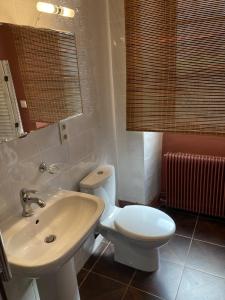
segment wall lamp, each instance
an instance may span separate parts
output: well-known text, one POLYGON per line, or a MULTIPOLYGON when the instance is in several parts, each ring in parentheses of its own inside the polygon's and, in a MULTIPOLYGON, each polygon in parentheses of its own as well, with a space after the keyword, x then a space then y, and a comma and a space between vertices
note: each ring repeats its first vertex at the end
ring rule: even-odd
POLYGON ((36 7, 39 12, 49 13, 50 14, 54 14, 66 17, 73 18, 75 15, 75 11, 72 9, 49 3, 43 2, 37 2, 36 7))

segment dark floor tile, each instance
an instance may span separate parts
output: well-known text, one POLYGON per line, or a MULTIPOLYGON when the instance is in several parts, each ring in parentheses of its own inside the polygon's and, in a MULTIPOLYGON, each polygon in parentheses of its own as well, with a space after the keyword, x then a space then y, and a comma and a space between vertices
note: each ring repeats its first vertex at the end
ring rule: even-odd
POLYGON ((218 246, 203 242, 195 240, 193 240, 192 243, 190 251, 188 256, 186 265, 202 271, 210 273, 219 276, 225 277, 225 247, 218 246))
POLYGON ((86 263, 85 262, 84 268, 88 270, 91 269, 96 261, 105 249, 109 243, 104 240, 100 243, 100 244, 96 250, 90 257, 86 263))
POLYGON ((194 238, 198 239, 212 243, 225 246, 225 221, 222 220, 205 217, 200 217, 197 224, 195 233, 194 238))
POLYGON ((148 292, 151 294, 158 296, 167 300, 174 300, 177 292, 182 273, 183 266, 179 265, 166 261, 161 261, 159 270, 155 272, 149 273, 138 271, 137 272, 131 284, 132 286, 148 292))
POLYGON ((225 300, 225 280, 221 278, 217 277, 198 271, 187 268, 185 268, 184 271, 176 300, 225 300))
POLYGON ((126 289, 126 286, 124 285, 109 279, 96 274, 90 273, 89 275, 83 284, 80 289, 80 296, 82 300, 120 300, 124 294, 126 289))
POLYGON ((190 213, 178 210, 168 208, 164 208, 160 210, 162 210, 170 216, 172 217, 176 224, 176 234, 182 235, 188 237, 192 237, 197 218, 197 215, 190 213))
POLYGON ((188 251, 191 241, 191 239, 185 237, 174 235, 167 244, 161 247, 160 248, 160 255, 161 259, 163 259, 176 263, 180 264, 184 264, 187 257, 188 251))
POLYGON ((123 300, 160 300, 160 298, 154 296, 141 291, 136 289, 137 288, 130 287, 127 292, 123 300))
POLYGON ((114 247, 111 243, 95 266, 93 270, 93 272, 97 272, 97 273, 105 275, 117 280, 118 280, 124 283, 128 283, 130 280, 135 270, 131 268, 121 264, 114 261, 114 247))
POLYGON ((83 269, 81 269, 77 276, 78 285, 80 285, 81 284, 83 280, 86 276, 88 273, 88 271, 83 269))

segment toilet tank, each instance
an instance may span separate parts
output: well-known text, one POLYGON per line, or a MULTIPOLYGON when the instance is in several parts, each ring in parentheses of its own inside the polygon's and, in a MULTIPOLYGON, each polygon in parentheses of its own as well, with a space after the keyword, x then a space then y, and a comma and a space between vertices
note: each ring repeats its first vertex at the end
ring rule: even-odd
POLYGON ((103 199, 105 204, 105 209, 101 219, 102 220, 108 216, 111 212, 115 206, 116 194, 115 174, 115 170, 114 166, 110 165, 102 165, 97 168, 84 178, 82 180, 80 183, 80 191, 86 193, 90 194, 95 195, 103 199))

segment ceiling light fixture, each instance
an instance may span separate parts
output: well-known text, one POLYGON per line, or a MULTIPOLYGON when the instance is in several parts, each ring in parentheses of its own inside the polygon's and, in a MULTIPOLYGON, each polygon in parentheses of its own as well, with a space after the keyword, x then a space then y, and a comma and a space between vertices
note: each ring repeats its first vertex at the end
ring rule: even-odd
POLYGON ((66 17, 73 18, 75 15, 75 11, 72 9, 65 7, 59 6, 54 4, 43 2, 37 2, 37 3, 36 7, 39 12, 42 12, 51 14, 55 14, 66 17))

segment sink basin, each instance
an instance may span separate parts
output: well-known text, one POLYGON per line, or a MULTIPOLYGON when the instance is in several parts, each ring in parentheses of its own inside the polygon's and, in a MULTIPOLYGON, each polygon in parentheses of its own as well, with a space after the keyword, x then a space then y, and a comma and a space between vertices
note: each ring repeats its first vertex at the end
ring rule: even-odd
POLYGON ((74 254, 81 244, 87 237, 91 230, 93 230, 99 219, 104 209, 104 202, 98 197, 78 192, 64 191, 60 191, 48 199, 47 199, 45 208, 39 208, 35 209, 35 214, 31 217, 26 218, 18 216, 11 220, 11 224, 3 228, 3 234, 8 260, 13 270, 23 274, 27 277, 37 278, 47 273, 54 272, 66 263, 74 254))

